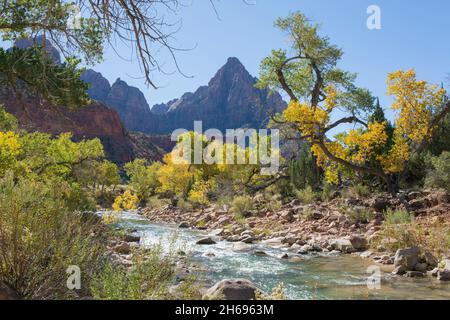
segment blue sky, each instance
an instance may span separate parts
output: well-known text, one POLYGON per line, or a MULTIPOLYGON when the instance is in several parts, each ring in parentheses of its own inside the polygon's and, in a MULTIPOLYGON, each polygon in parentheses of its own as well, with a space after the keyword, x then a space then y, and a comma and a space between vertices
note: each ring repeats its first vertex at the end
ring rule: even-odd
MULTIPOLYGON (((132 85, 140 88, 144 93, 150 105, 166 101, 180 96, 187 91, 194 91, 198 86, 206 84, 213 75, 226 61, 229 56, 237 56, 253 76, 258 76, 260 61, 275 48, 285 48, 287 39, 273 26, 274 19, 299 9, 316 22, 322 25, 321 33, 329 36, 332 42, 344 49, 345 54, 340 66, 345 69, 359 74, 358 85, 369 88, 375 95, 380 96, 383 106, 388 106, 391 100, 386 97, 386 76, 388 72, 415 67, 420 78, 437 83, 443 82, 450 71, 450 47, 448 21, 450 10, 450 0, 413 1, 399 0, 252 0, 254 5, 247 6, 240 0, 223 0, 215 3, 221 19, 218 19, 208 0, 192 0, 188 5, 180 10, 179 15, 183 22, 182 28, 175 36, 174 45, 181 47, 194 49, 184 52, 179 52, 177 58, 183 72, 193 77, 187 78, 177 73, 169 75, 154 73, 154 80, 161 87, 157 90, 147 87, 144 83, 137 62, 127 62, 117 57, 111 49, 107 51, 104 62, 94 67, 112 82, 119 77, 132 85), (370 30, 366 27, 367 7, 372 4, 378 5, 381 9, 382 30, 370 30)), ((165 63, 166 72, 175 70, 168 55, 161 53, 158 58, 165 63)), ((129 57, 129 49, 119 46, 119 53, 129 57)))

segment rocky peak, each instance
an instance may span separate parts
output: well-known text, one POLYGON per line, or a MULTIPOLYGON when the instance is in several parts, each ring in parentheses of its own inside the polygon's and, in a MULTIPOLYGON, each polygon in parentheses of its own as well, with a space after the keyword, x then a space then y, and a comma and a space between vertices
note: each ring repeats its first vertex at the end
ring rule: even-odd
POLYGON ((111 89, 111 86, 108 80, 104 78, 102 74, 91 69, 87 69, 81 76, 81 80, 89 84, 88 95, 89 93, 90 98, 101 102, 105 102, 111 89))
POLYGON ((117 111, 125 125, 129 130, 136 131, 143 131, 148 121, 151 121, 153 115, 143 93, 137 88, 129 85, 124 81, 118 78, 111 87, 111 88, 104 102, 109 106, 117 111))
POLYGON ((43 46, 45 51, 47 51, 50 57, 55 63, 60 64, 61 62, 61 57, 59 52, 51 43, 48 39, 46 39, 42 36, 38 36, 36 37, 31 39, 29 38, 25 38, 17 40, 14 44, 14 47, 21 49, 26 49, 35 46, 43 46))

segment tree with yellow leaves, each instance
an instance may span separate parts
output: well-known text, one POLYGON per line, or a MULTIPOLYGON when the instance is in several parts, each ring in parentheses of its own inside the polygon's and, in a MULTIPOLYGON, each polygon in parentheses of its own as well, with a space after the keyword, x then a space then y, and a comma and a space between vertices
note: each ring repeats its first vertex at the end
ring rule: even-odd
POLYGON ((450 110, 450 103, 446 102, 445 90, 417 78, 414 70, 392 72, 388 77, 388 94, 394 96, 394 102, 391 107, 398 115, 393 132, 389 128, 388 122, 370 116, 376 109, 374 99, 368 90, 354 86, 355 75, 339 69, 337 65, 343 54, 342 50, 331 44, 328 38, 319 35, 318 26, 313 24, 301 13, 297 12, 284 19, 278 19, 275 25, 288 35, 294 55, 288 56, 286 50, 274 50, 271 55, 263 60, 258 87, 274 90, 283 90, 290 98, 289 106, 282 114, 274 117, 274 121, 296 128, 301 133, 295 138, 308 141, 319 166, 324 170, 327 181, 336 184, 342 176, 355 173, 378 177, 391 193, 396 193, 398 189, 398 181, 412 154, 422 150, 427 140, 431 138, 434 129, 450 110), (328 135, 344 124, 352 124, 355 128, 339 134, 333 138, 328 135))

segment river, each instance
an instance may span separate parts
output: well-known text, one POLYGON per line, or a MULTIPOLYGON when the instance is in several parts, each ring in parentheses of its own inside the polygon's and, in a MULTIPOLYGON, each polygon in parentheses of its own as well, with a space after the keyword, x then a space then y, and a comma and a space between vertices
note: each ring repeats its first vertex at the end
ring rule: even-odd
POLYGON ((121 214, 119 224, 123 227, 135 229, 137 234, 141 236, 141 245, 145 247, 159 243, 166 247, 181 249, 188 253, 191 261, 201 266, 204 271, 198 276, 211 283, 228 278, 244 278, 252 281, 263 290, 267 291, 282 282, 288 299, 450 299, 450 283, 445 283, 428 277, 423 279, 398 277, 382 271, 380 285, 372 285, 370 289, 368 285, 370 274, 366 271, 375 264, 368 259, 364 259, 356 255, 296 255, 290 252, 285 248, 277 248, 259 244, 250 245, 243 250, 236 250, 233 243, 222 241, 217 237, 217 244, 209 245, 195 245, 196 241, 208 235, 208 233, 196 230, 180 229, 175 226, 156 224, 151 223, 145 218, 133 212, 125 212, 121 214), (283 253, 288 253, 293 259, 279 259, 283 253), (254 252, 264 251, 267 255, 258 255, 254 252))

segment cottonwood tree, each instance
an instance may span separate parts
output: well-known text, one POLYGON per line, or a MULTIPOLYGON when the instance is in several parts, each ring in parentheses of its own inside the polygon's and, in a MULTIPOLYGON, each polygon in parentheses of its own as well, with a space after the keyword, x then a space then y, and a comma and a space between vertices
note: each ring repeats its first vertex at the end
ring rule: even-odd
POLYGON ((319 35, 318 26, 312 23, 301 13, 297 12, 276 21, 275 25, 288 36, 290 45, 289 56, 287 50, 274 50, 261 64, 259 87, 285 91, 290 99, 289 106, 277 120, 296 127, 300 134, 297 138, 309 141, 312 153, 316 156, 318 164, 324 169, 326 178, 329 182, 337 184, 342 176, 350 176, 355 174, 366 175, 378 178, 392 194, 398 191, 398 181, 412 155, 422 150, 438 125, 450 110, 450 104, 446 100, 445 90, 439 87, 417 79, 414 70, 392 72, 388 77, 388 93, 394 97, 394 102, 391 107, 398 115, 393 129, 384 121, 377 120, 376 116, 370 117, 377 109, 374 99, 368 90, 357 87, 354 83, 356 75, 340 69, 337 65, 343 54, 341 49, 330 43, 329 38, 319 35), (353 125, 353 129, 347 130, 331 138, 329 132, 334 132, 344 125, 353 125))

